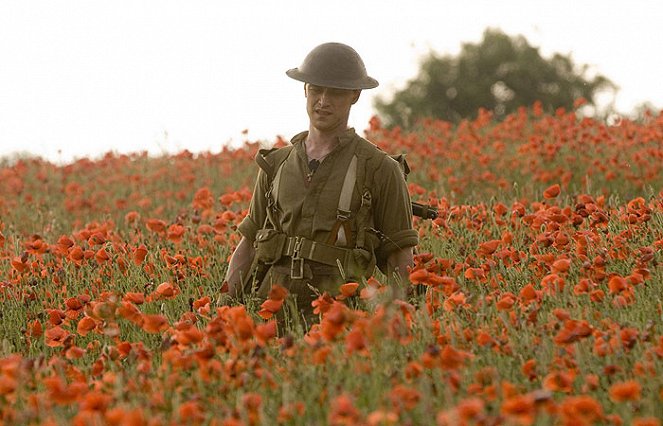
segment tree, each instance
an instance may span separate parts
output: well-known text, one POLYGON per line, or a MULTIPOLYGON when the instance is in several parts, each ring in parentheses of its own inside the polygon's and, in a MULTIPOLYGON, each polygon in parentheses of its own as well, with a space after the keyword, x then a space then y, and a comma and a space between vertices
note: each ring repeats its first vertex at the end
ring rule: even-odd
POLYGON ((588 105, 594 105, 596 92, 606 89, 616 90, 616 86, 604 76, 597 75, 590 79, 586 77, 589 66, 576 67, 570 56, 557 53, 550 59, 542 58, 537 48, 531 46, 523 36, 510 37, 499 30, 487 29, 483 35, 483 40, 478 44, 464 43, 459 55, 455 57, 449 55, 441 56, 432 52, 423 60, 418 76, 408 82, 404 89, 396 92, 390 101, 378 96, 374 104, 378 114, 388 126, 410 127, 418 119, 426 117, 438 118, 453 122, 475 117, 480 107, 493 111, 495 117, 499 119, 515 111, 519 106, 530 106, 538 99, 546 111, 553 111, 560 107, 571 109, 576 99, 584 98, 588 105))
POLYGON ((663 111, 650 102, 646 101, 638 104, 634 107, 632 112, 629 118, 634 121, 642 123, 647 121, 654 117, 658 117, 663 111))

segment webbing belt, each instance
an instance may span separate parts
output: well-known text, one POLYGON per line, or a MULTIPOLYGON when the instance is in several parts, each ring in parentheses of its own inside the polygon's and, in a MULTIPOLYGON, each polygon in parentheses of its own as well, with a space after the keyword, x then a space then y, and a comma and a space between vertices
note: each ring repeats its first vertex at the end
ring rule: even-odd
POLYGON ((291 257, 292 261, 291 266, 291 278, 296 279, 302 279, 304 276, 304 261, 308 260, 331 266, 338 267, 339 263, 345 267, 348 263, 350 250, 307 239, 305 237, 288 237, 285 243, 282 255, 291 257))

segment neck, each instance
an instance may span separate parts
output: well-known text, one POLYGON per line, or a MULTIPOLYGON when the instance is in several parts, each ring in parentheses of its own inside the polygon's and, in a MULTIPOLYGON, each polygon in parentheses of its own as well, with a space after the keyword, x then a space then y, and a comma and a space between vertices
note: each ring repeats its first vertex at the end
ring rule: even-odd
POLYGON ((324 151, 329 152, 339 144, 339 137, 344 135, 347 130, 347 125, 333 130, 334 131, 321 131, 313 126, 309 126, 309 132, 307 138, 307 147, 312 150, 317 151, 324 151))

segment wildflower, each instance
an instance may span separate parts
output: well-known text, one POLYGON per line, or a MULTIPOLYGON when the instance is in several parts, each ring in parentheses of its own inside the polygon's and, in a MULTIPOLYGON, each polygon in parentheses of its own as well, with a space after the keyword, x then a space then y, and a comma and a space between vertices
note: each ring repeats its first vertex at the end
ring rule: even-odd
POLYGON ((640 399, 641 391, 641 385, 637 382, 633 380, 628 380, 630 381, 619 382, 612 385, 609 389, 609 394, 610 398, 613 402, 617 402, 634 401, 640 399))
POLYGON ((158 314, 143 314, 142 316, 143 322, 142 329, 149 333, 157 333, 166 330, 168 327, 168 321, 165 316, 158 314))
POLYGON ((286 404, 280 407, 278 412, 277 421, 280 424, 291 422, 298 418, 302 417, 305 411, 305 407, 304 403, 300 401, 297 401, 292 403, 286 404))
POLYGON ((77 328, 77 333, 83 336, 87 335, 88 333, 96 327, 96 321, 92 318, 88 316, 84 316, 78 323, 77 328))
POLYGON ((477 254, 481 256, 488 256, 494 253, 495 252, 502 241, 500 240, 489 240, 491 241, 484 242, 479 245, 479 249, 477 250, 477 254))
POLYGON ((328 418, 328 423, 331 425, 353 425, 361 423, 361 414, 354 405, 351 397, 347 394, 341 394, 333 399, 331 402, 331 407, 328 418))
POLYGON ((264 319, 270 319, 274 314, 280 310, 288 293, 287 289, 275 283, 270 290, 268 299, 264 301, 261 305, 261 309, 258 314, 264 319))
POLYGON ((186 230, 183 225, 177 224, 173 224, 168 227, 167 234, 167 239, 172 242, 177 244, 181 242, 184 234, 186 230))
POLYGON ((199 210, 205 211, 213 208, 214 204, 214 198, 210 189, 206 187, 202 187, 196 191, 192 203, 193 208, 199 210))
POLYGON ((167 226, 166 222, 160 219, 148 219, 146 223, 147 228, 151 231, 160 234, 165 233, 167 226))
POLYGON ((145 426, 148 424, 141 408, 127 409, 120 407, 115 407, 107 410, 104 415, 105 420, 109 426, 145 426))
POLYGON ((544 198, 549 199, 555 198, 561 193, 559 184, 555 184, 545 189, 543 193, 544 198))
POLYGON ((163 282, 157 287, 154 293, 155 300, 159 300, 166 299, 166 300, 175 298, 180 292, 179 287, 174 284, 170 282, 163 282))
POLYGON ((123 297, 123 301, 129 302, 133 303, 137 305, 143 304, 145 301, 145 297, 144 293, 134 292, 127 292, 123 297))
POLYGON ((470 359, 474 356, 470 353, 456 349, 450 345, 445 345, 442 349, 440 353, 440 359, 442 368, 451 370, 456 369, 464 365, 466 359, 470 359))
POLYGON ((587 321, 583 320, 582 321, 570 319, 565 321, 563 327, 553 339, 554 343, 558 345, 565 345, 573 343, 581 339, 589 336, 592 332, 592 328, 587 321))
POLYGON ((507 399, 503 402, 500 410, 502 414, 511 419, 518 424, 523 425, 530 425, 534 423, 536 412, 535 399, 530 395, 517 395, 507 399))
POLYGON ((65 341, 71 334, 59 326, 55 326, 46 330, 44 334, 45 344, 50 347, 59 347, 63 346, 65 341))
POLYGON ((543 387, 548 390, 555 392, 559 392, 570 393, 573 389, 572 390, 573 383, 575 379, 575 373, 571 371, 561 372, 552 372, 545 376, 543 380, 543 387))
POLYGON ((341 295, 337 296, 337 300, 342 300, 349 297, 354 296, 359 286, 359 284, 355 282, 349 282, 351 283, 346 283, 341 285, 340 288, 340 294, 341 295))
POLYGON ((527 376, 530 381, 535 380, 537 376, 536 371, 536 367, 537 363, 536 359, 528 359, 523 365, 521 369, 522 373, 526 376, 527 376))
POLYGON ((346 346, 346 350, 349 354, 360 351, 364 350, 367 346, 367 342, 366 337, 363 330, 359 328, 354 328, 345 336, 346 346))
POLYGON ((582 424, 582 425, 595 423, 602 420, 604 415, 602 406, 597 400, 590 396, 584 395, 577 396, 570 396, 561 401, 560 406, 561 417, 566 423, 564 424, 582 424))
POLYGON ((405 410, 407 411, 411 410, 415 408, 419 402, 421 398, 420 392, 413 388, 403 385, 397 385, 390 391, 390 398, 394 407, 397 411, 405 410))
POLYGON ((610 294, 617 294, 628 288, 628 284, 626 280, 622 277, 618 275, 613 275, 609 280, 608 285, 610 294))
POLYGON ((325 292, 310 304, 314 307, 314 314, 324 314, 328 312, 334 303, 334 299, 326 292, 325 292))
POLYGON ((193 424, 195 425, 200 424, 204 421, 205 417, 203 410, 200 403, 196 401, 188 401, 181 404, 178 409, 178 415, 181 421, 181 424, 193 424))
POLYGON ((48 392, 48 396, 50 400, 57 404, 64 405, 70 404, 78 400, 87 390, 88 386, 82 382, 74 382, 68 385, 64 383, 60 377, 52 376, 42 379, 42 380, 48 392))

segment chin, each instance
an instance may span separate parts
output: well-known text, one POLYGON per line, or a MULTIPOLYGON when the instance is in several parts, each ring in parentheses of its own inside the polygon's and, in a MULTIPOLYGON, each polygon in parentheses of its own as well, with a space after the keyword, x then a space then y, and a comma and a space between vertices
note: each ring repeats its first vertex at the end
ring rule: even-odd
POLYGON ((313 122, 312 120, 313 127, 321 131, 327 131, 332 130, 338 127, 337 123, 331 123, 326 121, 314 120, 313 122))

